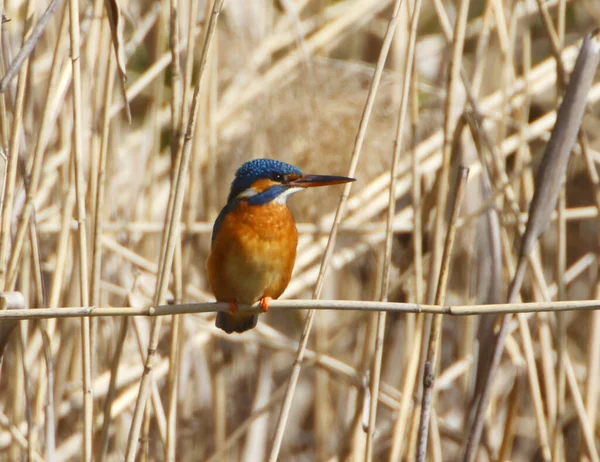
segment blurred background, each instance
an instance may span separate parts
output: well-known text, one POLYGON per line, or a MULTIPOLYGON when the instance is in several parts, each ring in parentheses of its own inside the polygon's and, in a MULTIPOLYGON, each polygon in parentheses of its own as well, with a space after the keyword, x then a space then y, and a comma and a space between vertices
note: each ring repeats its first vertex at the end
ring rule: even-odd
MULTIPOLYGON (((178 143, 186 127, 212 1, 102 1, 79 3, 80 75, 73 80, 69 1, 58 2, 32 53, 0 96, 2 220, 0 243, 0 289, 22 291, 28 307, 150 306, 155 292, 162 235, 178 143), (105 8, 115 12, 120 31, 113 40, 105 8), (80 88, 81 105, 75 104, 73 88, 80 88), (122 59, 116 60, 112 40, 117 43, 122 59), (132 114, 128 122, 124 91, 132 114)), ((224 203, 237 166, 250 158, 269 157, 295 164, 305 172, 347 175, 360 121, 394 4, 389 0, 225 0, 203 74, 178 244, 168 298, 175 302, 212 301, 205 270, 213 222, 224 203)), ((471 0, 468 7, 462 63, 465 79, 453 89, 455 117, 474 113, 464 87, 472 95, 486 140, 474 139, 468 128, 456 136, 460 147, 450 161, 450 178, 460 162, 472 168, 452 258, 446 304, 505 303, 519 241, 518 223, 525 223, 534 187, 533 178, 549 136, 564 86, 556 70, 556 54, 570 73, 583 36, 600 24, 600 5, 595 0, 471 0)), ((266 460, 307 312, 274 310, 260 317, 258 328, 242 335, 226 335, 214 327, 214 314, 172 316, 163 321, 138 456, 140 460, 266 460)), ((6 340, 0 379, 0 460, 79 460, 83 441, 82 344, 90 348, 93 403, 93 448, 95 460, 123 460, 148 344, 151 318, 94 318, 83 344, 80 319, 21 322, 6 340)), ((478 460, 543 461, 538 428, 542 417, 556 460, 594 460, 583 440, 582 425, 591 430, 599 454, 600 313, 569 312, 560 317, 548 314, 528 315, 532 350, 514 327, 494 387, 478 460), (557 344, 566 345, 579 395, 567 386, 557 367, 557 344), (543 414, 536 416, 527 374, 539 376, 543 414), (524 358, 531 350, 536 368, 524 358)), ((421 4, 407 122, 402 133, 397 182, 389 301, 432 302, 429 266, 438 193, 452 40, 459 1, 435 0, 421 4)), ((278 460, 365 460, 367 392, 376 339, 376 314, 357 311, 318 311, 278 460)), ((414 0, 404 0, 370 117, 351 192, 321 298, 378 300, 381 290, 390 176, 414 0)), ((598 281, 598 188, 600 83, 596 77, 583 124, 586 150, 576 144, 569 165, 564 196, 535 253, 542 274, 524 281, 522 301, 597 298, 598 281)), ((444 319, 428 459, 459 461, 478 374, 478 356, 491 346, 494 318, 471 316, 444 319)), ((373 460, 413 460, 421 379, 407 371, 419 364, 423 320, 416 315, 387 315, 373 460), (410 397, 408 412, 399 413, 402 396, 410 397)), ((289 202, 301 232, 295 272, 284 298, 311 298, 342 187, 306 191, 289 202)), ((0 70, 4 76, 27 35, 45 12, 47 1, 2 1, 0 70)))

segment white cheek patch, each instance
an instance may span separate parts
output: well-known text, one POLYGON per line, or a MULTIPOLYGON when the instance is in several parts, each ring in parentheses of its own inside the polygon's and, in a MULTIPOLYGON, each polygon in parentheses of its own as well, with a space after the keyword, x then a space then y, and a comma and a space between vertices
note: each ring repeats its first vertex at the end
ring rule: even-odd
POLYGON ((302 190, 303 188, 296 187, 292 187, 277 196, 273 201, 274 203, 279 204, 286 204, 289 197, 290 196, 302 190))
POLYGON ((239 194, 238 194, 237 198, 249 198, 254 196, 258 194, 258 193, 255 189, 251 187, 243 191, 239 194))

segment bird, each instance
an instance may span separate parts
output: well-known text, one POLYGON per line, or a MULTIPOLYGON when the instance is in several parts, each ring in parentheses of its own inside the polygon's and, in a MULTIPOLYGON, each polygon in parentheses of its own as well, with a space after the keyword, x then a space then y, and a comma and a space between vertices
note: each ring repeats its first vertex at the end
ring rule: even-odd
POLYGON ((295 263, 298 235, 294 219, 287 203, 290 196, 307 188, 348 183, 356 179, 340 176, 304 174, 298 167, 274 159, 260 158, 245 162, 238 168, 231 186, 227 201, 214 222, 211 243, 211 248, 207 263, 208 282, 217 301, 229 303, 229 310, 217 312, 216 326, 229 334, 233 332, 241 333, 256 327, 259 313, 239 310, 239 304, 252 305, 258 301, 262 312, 267 312, 269 300, 279 298, 289 284, 295 263))

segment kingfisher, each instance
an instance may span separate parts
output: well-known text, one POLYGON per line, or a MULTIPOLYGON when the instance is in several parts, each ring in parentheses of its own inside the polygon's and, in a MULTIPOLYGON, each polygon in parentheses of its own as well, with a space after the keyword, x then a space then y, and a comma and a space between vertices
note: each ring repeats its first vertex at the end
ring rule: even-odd
POLYGON ((289 284, 295 262, 298 235, 294 219, 286 203, 289 197, 305 188, 341 184, 356 180, 352 178, 338 176, 303 174, 299 168, 277 160, 262 158, 246 162, 236 171, 226 203, 214 223, 211 244, 211 250, 207 263, 209 283, 217 301, 229 303, 229 311, 217 313, 216 326, 228 333, 236 332, 241 333, 256 327, 259 314, 238 310, 239 304, 250 305, 258 302, 262 312, 267 312, 269 300, 278 298, 289 284))

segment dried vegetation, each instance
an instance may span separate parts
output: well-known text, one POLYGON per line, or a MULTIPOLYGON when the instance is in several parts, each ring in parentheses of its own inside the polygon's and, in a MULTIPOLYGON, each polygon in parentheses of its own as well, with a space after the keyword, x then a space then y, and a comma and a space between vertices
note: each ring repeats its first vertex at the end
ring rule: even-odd
MULTIPOLYGON (((460 304, 597 299, 599 291, 599 247, 600 79, 592 82, 579 135, 570 155, 564 190, 560 180, 549 182, 541 198, 542 224, 529 223, 529 206, 541 180, 536 178, 582 38, 600 23, 600 9, 594 0, 393 1, 389 0, 226 0, 219 16, 220 1, 169 0, 136 2, 59 0, 50 2, 18 0, 1 3, 0 108, 1 191, 0 290, 22 292, 27 308, 141 306, 211 300, 204 273, 211 228, 238 164, 253 157, 271 157, 294 163, 306 171, 357 176, 340 203, 341 188, 309 191, 290 202, 301 234, 294 277, 284 297, 460 304), (464 196, 457 175, 461 163, 470 169, 464 196), (527 223, 535 237, 524 251, 520 241, 527 223), (15 59, 29 35, 32 53, 15 59), (524 267, 522 286, 514 272, 520 257, 524 267), (337 206, 341 223, 329 236, 337 206)), ((504 316, 504 350, 496 369, 489 367, 501 318, 494 316, 453 316, 325 310, 307 312, 274 309, 248 334, 227 336, 213 327, 214 313, 148 317, 111 317, 0 322, 0 346, 4 346, 0 385, 0 460, 268 460, 417 460, 430 460, 597 461, 600 445, 600 311, 542 312, 504 316), (487 381, 489 405, 476 412, 487 381), (423 385, 423 371, 436 377, 423 385)))

